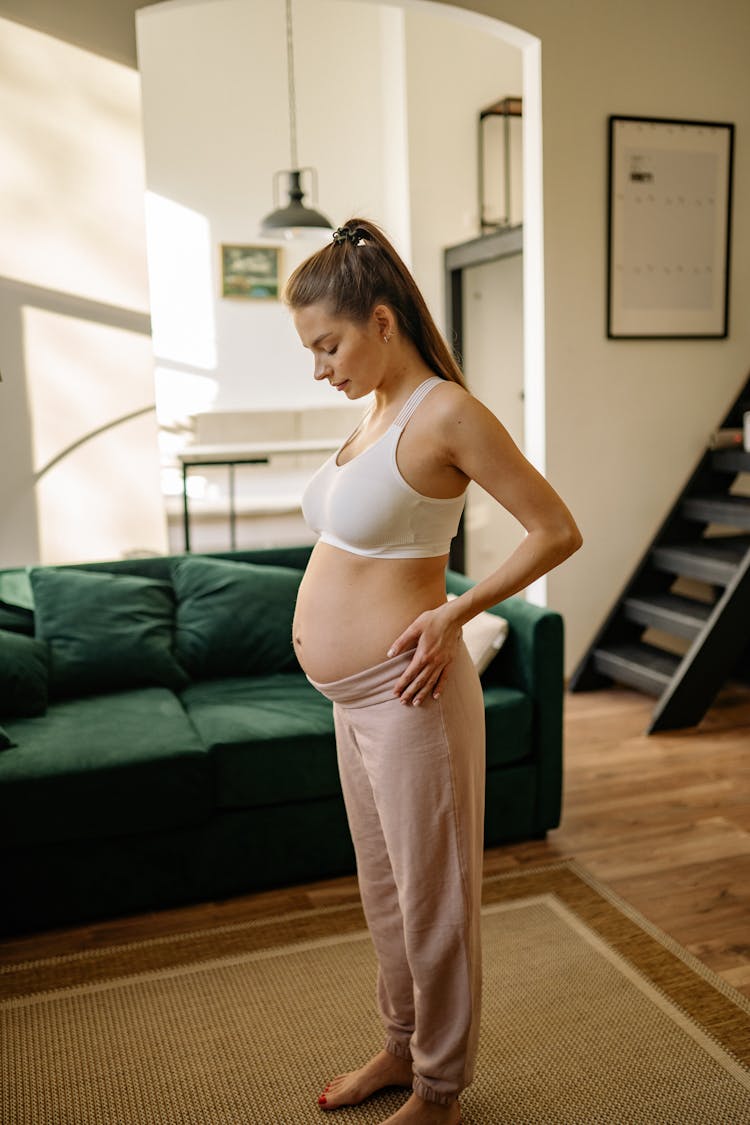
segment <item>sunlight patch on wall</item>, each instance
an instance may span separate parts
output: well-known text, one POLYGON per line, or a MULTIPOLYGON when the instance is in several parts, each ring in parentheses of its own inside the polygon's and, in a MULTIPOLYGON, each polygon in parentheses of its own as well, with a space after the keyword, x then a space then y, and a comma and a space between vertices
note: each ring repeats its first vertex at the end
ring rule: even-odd
POLYGON ((213 371, 216 367, 216 335, 213 295, 214 264, 209 224, 206 216, 150 191, 146 193, 146 222, 150 287, 152 295, 153 348, 157 363, 181 363, 193 368, 213 371))

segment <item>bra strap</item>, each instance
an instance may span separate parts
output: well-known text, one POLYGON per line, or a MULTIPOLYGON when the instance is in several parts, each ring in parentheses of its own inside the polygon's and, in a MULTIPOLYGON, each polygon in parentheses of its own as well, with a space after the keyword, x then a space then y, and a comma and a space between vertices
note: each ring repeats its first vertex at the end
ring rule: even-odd
POLYGON ((445 381, 440 376, 432 376, 420 384, 404 404, 392 425, 400 429, 404 427, 418 406, 433 387, 445 381))

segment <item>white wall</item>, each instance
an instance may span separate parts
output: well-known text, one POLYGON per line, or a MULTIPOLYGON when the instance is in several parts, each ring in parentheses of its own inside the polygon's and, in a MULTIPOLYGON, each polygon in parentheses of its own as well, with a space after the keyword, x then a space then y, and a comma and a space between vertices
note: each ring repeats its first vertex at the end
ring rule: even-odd
POLYGON ((0 131, 0 398, 0 565, 116 557, 131 551, 163 551, 167 531, 160 499, 156 426, 153 411, 105 430, 113 421, 154 404, 145 259, 143 176, 138 75, 130 69, 3 18, 0 22, 0 99, 3 109, 0 131))

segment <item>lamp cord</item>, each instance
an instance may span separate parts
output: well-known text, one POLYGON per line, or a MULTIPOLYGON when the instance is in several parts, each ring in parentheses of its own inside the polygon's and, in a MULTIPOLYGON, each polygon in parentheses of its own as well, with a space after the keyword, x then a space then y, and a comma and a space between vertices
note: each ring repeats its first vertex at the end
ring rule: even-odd
POLYGON ((294 59, 292 25, 292 0, 286 0, 287 57, 290 130, 290 143, 291 169, 298 169, 296 121, 296 100, 294 76, 294 59))

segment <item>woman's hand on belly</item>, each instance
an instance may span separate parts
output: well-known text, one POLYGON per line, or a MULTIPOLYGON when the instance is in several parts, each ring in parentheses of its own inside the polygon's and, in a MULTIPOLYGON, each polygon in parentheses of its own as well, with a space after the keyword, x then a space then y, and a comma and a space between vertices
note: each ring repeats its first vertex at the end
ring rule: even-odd
POLYGON ((431 695, 437 699, 445 684, 449 667, 454 657, 462 634, 461 625, 456 619, 450 602, 439 607, 421 613, 396 640, 388 651, 389 658, 417 646, 410 664, 394 686, 394 693, 405 704, 418 705, 431 695))

